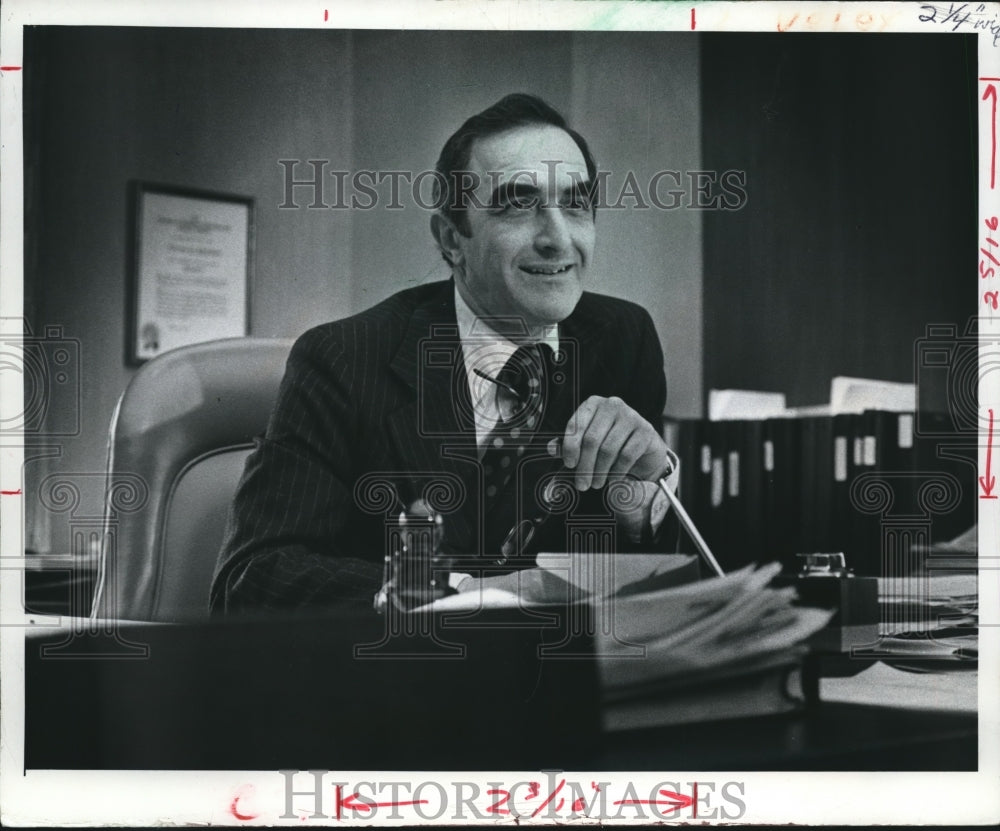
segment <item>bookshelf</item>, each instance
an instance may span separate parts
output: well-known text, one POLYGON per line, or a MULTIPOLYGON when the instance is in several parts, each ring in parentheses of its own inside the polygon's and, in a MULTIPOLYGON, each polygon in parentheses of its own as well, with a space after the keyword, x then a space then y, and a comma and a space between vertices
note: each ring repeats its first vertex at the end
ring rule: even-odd
MULTIPOLYGON (((739 420, 665 419, 664 435, 681 459, 680 497, 723 568, 728 571, 751 562, 781 561, 786 570, 798 571, 797 553, 842 551, 857 575, 898 576, 923 573, 929 545, 951 539, 968 530, 976 521, 975 476, 976 447, 954 444, 955 454, 939 455, 939 437, 915 432, 918 414, 870 409, 862 412, 739 420)), ((919 413, 924 423, 943 415, 919 413)), ((682 538, 681 551, 694 550, 690 541, 682 538)))

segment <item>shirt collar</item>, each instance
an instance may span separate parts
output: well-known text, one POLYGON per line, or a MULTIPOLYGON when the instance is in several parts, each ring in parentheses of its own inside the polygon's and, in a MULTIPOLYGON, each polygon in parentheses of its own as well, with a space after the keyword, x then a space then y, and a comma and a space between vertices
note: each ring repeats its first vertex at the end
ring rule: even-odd
MULTIPOLYGON (((474 373, 475 368, 492 378, 496 378, 500 371, 520 345, 495 331, 472 311, 462 297, 456 284, 454 293, 456 316, 471 400, 476 417, 477 433, 489 432, 495 424, 498 416, 496 405, 496 385, 474 373)), ((557 323, 545 328, 536 342, 548 345, 555 354, 559 349, 559 327, 557 323)))

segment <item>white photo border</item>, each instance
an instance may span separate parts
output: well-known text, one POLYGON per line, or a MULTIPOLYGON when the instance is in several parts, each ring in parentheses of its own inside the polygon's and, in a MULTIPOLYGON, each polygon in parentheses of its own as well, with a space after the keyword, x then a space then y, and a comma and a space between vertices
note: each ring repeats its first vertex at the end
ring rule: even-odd
MULTIPOLYGON (((0 113, 2 185, 0 192, 0 304, 6 337, 19 338, 23 303, 22 34, 24 25, 177 26, 263 28, 367 28, 584 30, 588 29, 769 32, 780 31, 862 31, 870 33, 960 31, 977 34, 980 108, 977 241, 984 221, 1000 214, 1000 195, 985 160, 994 158, 996 140, 989 88, 1000 89, 1000 49, 994 42, 1000 27, 999 4, 840 3, 643 3, 558 0, 450 0, 433 4, 350 2, 188 2, 169 0, 152 4, 88 1, 7 0, 0 35, 0 113), (963 23, 953 14, 956 4, 975 13, 963 23)), ((0 580, 0 672, 3 678, 0 797, 5 825, 80 825, 233 824, 239 813, 249 824, 302 825, 305 817, 283 818, 286 779, 276 771, 23 771, 24 633, 33 620, 22 611, 18 580, 0 580)), ((666 780, 742 780, 746 810, 738 822, 750 824, 994 824, 1000 815, 1000 559, 982 556, 980 570, 979 771, 966 773, 771 773, 720 771, 696 773, 566 773, 576 779, 631 782, 640 793, 666 780)), ((23 569, 23 447, 0 442, 0 521, 3 569, 23 569)), ((979 505, 979 551, 1000 552, 1000 499, 979 505)), ((22 413, 23 395, 19 375, 0 372, 0 419, 22 413)), ((442 772, 423 776, 486 783, 524 780, 525 772, 474 773, 442 772)), ((1000 341, 1000 314, 980 304, 982 349, 1000 341)), ((422 821, 411 814, 399 818, 309 819, 314 824, 400 825, 422 821)), ((981 371, 979 401, 1000 403, 1000 374, 981 371)), ((344 779, 410 782, 413 776, 354 771, 344 779)), ((980 471, 986 470, 986 439, 980 440, 980 471)), ((720 816, 705 823, 734 822, 720 816)))

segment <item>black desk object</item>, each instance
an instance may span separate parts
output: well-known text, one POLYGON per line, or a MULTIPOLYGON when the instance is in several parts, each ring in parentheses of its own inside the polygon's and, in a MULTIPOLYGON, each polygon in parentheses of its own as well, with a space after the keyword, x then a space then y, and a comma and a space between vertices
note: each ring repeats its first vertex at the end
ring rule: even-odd
POLYGON ((437 658, 355 657, 355 646, 383 641, 386 620, 360 608, 307 619, 234 622, 173 626, 121 626, 117 635, 80 635, 67 643, 65 630, 26 638, 25 766, 29 768, 110 769, 540 770, 675 771, 722 770, 975 770, 977 765, 977 717, 973 714, 930 712, 822 702, 798 713, 601 735, 598 686, 593 658, 565 658, 588 649, 587 637, 566 638, 564 629, 531 619, 480 613, 471 621, 440 630, 442 640, 462 645, 466 656, 455 660, 429 638, 392 639, 375 649, 387 652, 443 651, 437 658), (85 653, 130 651, 120 641, 145 645, 148 657, 82 657, 85 653), (539 647, 546 644, 564 658, 538 660, 539 647))
POLYGON ((67 642, 65 632, 26 638, 25 711, 25 765, 29 768, 108 769, 202 769, 273 770, 289 768, 377 770, 549 768, 588 752, 599 733, 596 674, 592 661, 537 661, 538 646, 559 640, 553 629, 527 618, 517 627, 503 626, 505 617, 480 615, 477 628, 440 629, 440 644, 429 637, 395 637, 385 642, 386 620, 365 607, 312 618, 158 626, 122 626, 116 634, 78 635, 67 642), (355 657, 356 647, 368 644, 366 657, 355 657), (103 652, 117 657, 91 657, 103 652))

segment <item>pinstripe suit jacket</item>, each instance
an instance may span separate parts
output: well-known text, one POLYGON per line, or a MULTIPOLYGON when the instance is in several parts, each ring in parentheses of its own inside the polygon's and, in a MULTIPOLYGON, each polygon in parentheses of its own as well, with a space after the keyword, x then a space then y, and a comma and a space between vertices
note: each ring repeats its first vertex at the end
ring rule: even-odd
MULTIPOLYGON (((402 291, 359 315, 310 329, 293 346, 274 411, 265 434, 249 458, 234 501, 210 596, 213 611, 253 610, 310 606, 352 600, 368 603, 381 584, 387 519, 420 495, 442 509, 449 548, 470 555, 480 550, 482 506, 474 427, 454 308, 454 282, 444 281, 402 291)), ((634 303, 585 292, 573 313, 560 326, 561 344, 569 347, 571 375, 547 407, 540 430, 561 435, 575 407, 590 395, 619 396, 660 430, 666 392, 662 351, 649 314, 634 303)))

